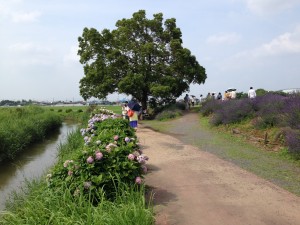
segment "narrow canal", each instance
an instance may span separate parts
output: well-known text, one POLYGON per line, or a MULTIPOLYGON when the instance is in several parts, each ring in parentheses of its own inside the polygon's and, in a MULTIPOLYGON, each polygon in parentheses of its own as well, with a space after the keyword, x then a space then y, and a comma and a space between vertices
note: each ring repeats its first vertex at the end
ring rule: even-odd
POLYGON ((30 147, 29 149, 18 155, 17 159, 12 163, 6 163, 2 162, 0 165, 0 211, 5 209, 5 202, 9 197, 12 191, 18 191, 22 186, 26 180, 30 180, 34 178, 37 178, 45 174, 49 169, 56 161, 58 151, 58 147, 60 143, 64 143, 67 139, 68 134, 76 129, 79 125, 72 123, 63 123, 59 130, 48 137, 41 143, 36 144, 30 147))

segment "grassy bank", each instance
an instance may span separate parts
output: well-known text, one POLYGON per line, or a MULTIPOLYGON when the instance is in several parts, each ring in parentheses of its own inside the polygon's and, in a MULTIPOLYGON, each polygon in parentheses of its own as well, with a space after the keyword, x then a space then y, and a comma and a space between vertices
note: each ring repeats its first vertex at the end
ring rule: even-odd
POLYGON ((4 160, 12 160, 16 157, 18 153, 22 151, 26 148, 31 144, 43 140, 47 134, 51 133, 55 129, 61 126, 62 120, 60 116, 50 112, 40 107, 31 106, 29 107, 20 107, 4 108, 0 108, 0 162, 4 160))

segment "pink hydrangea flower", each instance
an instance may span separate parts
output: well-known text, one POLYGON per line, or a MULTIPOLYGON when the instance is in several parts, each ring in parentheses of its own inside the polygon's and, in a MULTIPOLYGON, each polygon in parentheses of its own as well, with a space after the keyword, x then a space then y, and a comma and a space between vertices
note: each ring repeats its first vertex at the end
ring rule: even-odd
POLYGON ((69 170, 68 172, 68 176, 72 176, 73 175, 73 171, 69 170))
POLYGON ((101 152, 97 151, 95 154, 95 159, 97 160, 101 160, 103 158, 103 154, 101 152))
POLYGON ((116 147, 118 146, 112 143, 109 143, 106 147, 106 151, 108 152, 112 152, 110 151, 112 150, 116 147))
POLYGON ((89 189, 91 185, 91 182, 87 181, 89 182, 84 182, 84 187, 85 189, 89 189))
POLYGON ((138 176, 137 178, 136 176, 135 183, 137 184, 141 184, 142 182, 142 178, 138 176))
POLYGON ((137 157, 137 161, 141 164, 145 164, 146 162, 146 161, 143 155, 141 155, 137 157))
POLYGON ((134 160, 135 159, 135 155, 131 154, 129 154, 128 157, 129 160, 134 160))
POLYGON ((91 156, 90 155, 87 159, 87 163, 92 164, 94 161, 93 157, 91 156))
POLYGON ((115 134, 114 139, 116 142, 119 138, 119 136, 117 135, 116 136, 115 134))
POLYGON ((68 167, 69 164, 74 162, 72 161, 74 160, 66 160, 63 165, 65 168, 68 167))

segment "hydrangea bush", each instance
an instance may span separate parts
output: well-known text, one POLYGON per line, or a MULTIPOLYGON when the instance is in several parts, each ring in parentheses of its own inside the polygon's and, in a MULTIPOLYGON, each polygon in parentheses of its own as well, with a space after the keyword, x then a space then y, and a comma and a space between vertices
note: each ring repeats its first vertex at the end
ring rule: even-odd
POLYGON ((78 149, 74 150, 73 157, 64 161, 61 165, 57 165, 47 177, 47 181, 50 188, 65 186, 71 190, 74 196, 84 195, 94 203, 98 203, 104 194, 109 199, 113 199, 119 183, 120 182, 131 185, 132 184, 140 185, 143 181, 143 176, 147 171, 146 162, 149 158, 142 153, 134 131, 129 125, 127 120, 118 118, 110 111, 103 109, 98 113, 93 112, 92 116, 88 122, 87 127, 80 130, 84 144, 78 149))

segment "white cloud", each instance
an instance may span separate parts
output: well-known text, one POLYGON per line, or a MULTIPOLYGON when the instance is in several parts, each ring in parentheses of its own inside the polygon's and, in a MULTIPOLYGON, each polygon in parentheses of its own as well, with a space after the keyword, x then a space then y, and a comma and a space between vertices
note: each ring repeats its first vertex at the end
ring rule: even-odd
POLYGON ((240 40, 240 36, 238 34, 234 33, 226 33, 218 35, 213 35, 207 38, 206 42, 210 44, 233 44, 239 41, 240 40))
POLYGON ((261 45, 253 49, 248 50, 240 52, 236 54, 227 60, 224 61, 223 65, 223 69, 237 67, 241 67, 246 64, 250 66, 257 65, 263 65, 265 59, 270 60, 270 57, 284 57, 288 54, 300 54, 300 26, 293 31, 284 33, 276 37, 268 42, 261 45))
POLYGON ((11 20, 12 22, 17 23, 22 23, 33 22, 37 21, 40 16, 41 16, 41 12, 40 11, 36 11, 28 10, 24 9, 23 4, 24 4, 23 0, 13 0, 5 1, 0 0, 0 17, 11 20))
POLYGON ((300 4, 300 1, 298 0, 246 0, 246 4, 250 11, 254 12, 254 13, 262 15, 263 14, 275 13, 280 12, 285 10, 290 9, 300 4))
POLYGON ((30 22, 34 22, 37 21, 38 17, 42 16, 41 15, 41 13, 37 11, 32 11, 34 12, 21 13, 23 12, 16 13, 12 13, 12 21, 16 23, 30 22))
POLYGON ((269 42, 264 44, 257 48, 247 53, 249 53, 254 57, 268 56, 277 55, 287 54, 300 53, 300 27, 298 27, 292 32, 287 32, 283 34, 280 35, 269 42))
POLYGON ((53 49, 47 46, 47 47, 42 45, 30 42, 26 42, 24 43, 16 43, 8 47, 8 55, 12 57, 9 57, 15 59, 10 63, 14 64, 18 64, 18 63, 25 66, 32 65, 50 65, 54 63, 53 54, 53 49))
POLYGON ((53 50, 49 47, 42 46, 31 42, 26 42, 24 43, 16 43, 10 46, 9 45, 9 50, 16 52, 31 53, 49 53, 53 50))

